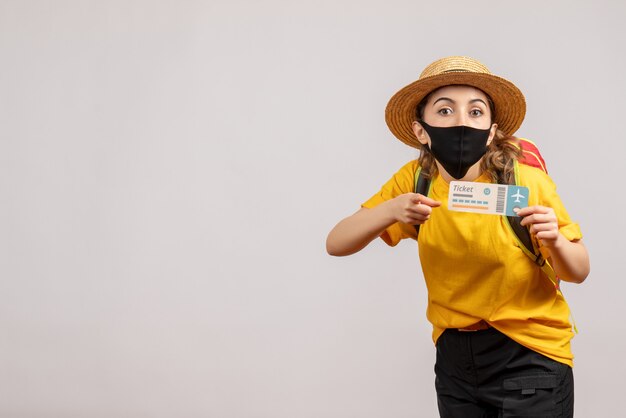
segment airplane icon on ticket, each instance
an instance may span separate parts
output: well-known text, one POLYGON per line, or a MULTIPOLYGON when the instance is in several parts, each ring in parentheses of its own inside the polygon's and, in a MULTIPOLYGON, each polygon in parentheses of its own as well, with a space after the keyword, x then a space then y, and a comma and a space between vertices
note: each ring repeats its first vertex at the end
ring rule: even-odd
POLYGON ((520 193, 520 189, 518 188, 515 194, 511 195, 511 197, 515 198, 515 203, 520 203, 520 198, 524 199, 527 197, 520 193))

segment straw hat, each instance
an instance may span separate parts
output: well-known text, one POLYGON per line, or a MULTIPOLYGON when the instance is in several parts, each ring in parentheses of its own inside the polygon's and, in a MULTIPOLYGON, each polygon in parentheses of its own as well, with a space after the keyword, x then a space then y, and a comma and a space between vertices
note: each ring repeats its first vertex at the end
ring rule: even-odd
POLYGON ((525 98, 519 89, 512 83, 491 73, 486 66, 473 58, 460 56, 452 56, 437 60, 424 69, 418 80, 404 87, 391 98, 386 108, 385 116, 388 127, 397 138, 408 145, 419 149, 421 145, 417 140, 412 129, 412 123, 416 118, 415 113, 417 105, 431 92, 441 87, 451 85, 467 85, 475 87, 486 93, 493 101, 495 108, 495 122, 505 134, 512 135, 520 126, 524 118, 526 109, 525 98))

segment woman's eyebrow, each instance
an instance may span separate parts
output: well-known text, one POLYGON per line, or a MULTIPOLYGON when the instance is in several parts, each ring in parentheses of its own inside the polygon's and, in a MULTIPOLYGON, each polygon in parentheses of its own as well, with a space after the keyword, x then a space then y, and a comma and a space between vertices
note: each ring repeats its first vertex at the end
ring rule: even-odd
POLYGON ((437 99, 433 102, 433 106, 439 101, 444 100, 448 101, 454 104, 455 102, 455 101, 447 97, 441 97, 437 99))
POLYGON ((484 104, 486 106, 488 105, 481 99, 477 99, 479 98, 471 100, 470 101, 469 103, 480 102, 484 104))

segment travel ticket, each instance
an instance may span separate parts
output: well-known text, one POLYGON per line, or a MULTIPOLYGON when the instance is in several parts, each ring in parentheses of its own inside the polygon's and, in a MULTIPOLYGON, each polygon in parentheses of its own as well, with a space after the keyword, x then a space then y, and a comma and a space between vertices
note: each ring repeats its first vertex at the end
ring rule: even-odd
POLYGON ((512 216, 517 216, 515 211, 528 206, 528 201, 529 191, 527 187, 512 185, 494 184, 474 182, 452 181, 449 188, 449 193, 448 208, 455 211, 512 216))

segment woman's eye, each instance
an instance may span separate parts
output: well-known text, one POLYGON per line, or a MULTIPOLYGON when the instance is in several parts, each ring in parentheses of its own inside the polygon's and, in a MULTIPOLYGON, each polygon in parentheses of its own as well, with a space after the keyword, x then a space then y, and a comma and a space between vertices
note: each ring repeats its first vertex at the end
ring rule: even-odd
POLYGON ((452 112, 452 110, 448 108, 443 108, 439 110, 438 113, 445 116, 448 115, 450 115, 452 112))
POLYGON ((473 116, 481 116, 483 114, 482 110, 478 109, 474 109, 470 111, 470 115, 473 116))

